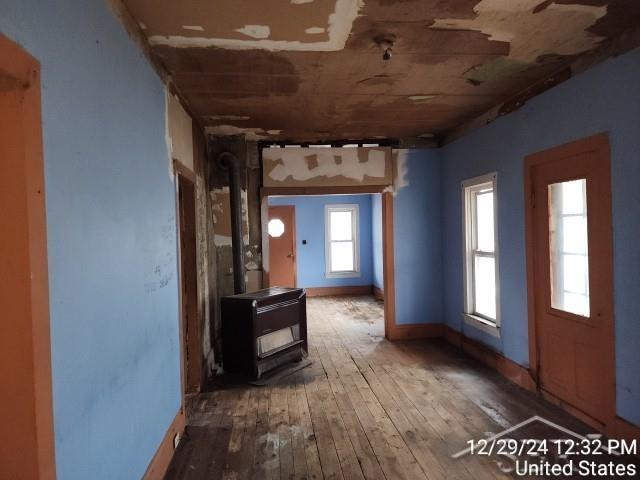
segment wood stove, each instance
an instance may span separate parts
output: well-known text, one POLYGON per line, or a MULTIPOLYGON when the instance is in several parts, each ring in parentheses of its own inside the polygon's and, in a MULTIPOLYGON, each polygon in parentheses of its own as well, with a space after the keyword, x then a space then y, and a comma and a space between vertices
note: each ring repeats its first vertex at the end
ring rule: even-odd
POLYGON ((306 294, 305 289, 273 287, 253 292, 223 297, 221 302, 223 350, 223 365, 226 372, 241 374, 257 379, 267 372, 293 361, 300 361, 308 350, 307 339, 306 294))

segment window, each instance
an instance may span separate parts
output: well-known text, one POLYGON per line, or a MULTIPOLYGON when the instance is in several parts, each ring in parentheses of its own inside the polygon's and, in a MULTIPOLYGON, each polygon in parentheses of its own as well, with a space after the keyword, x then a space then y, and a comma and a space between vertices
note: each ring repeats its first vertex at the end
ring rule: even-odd
POLYGON ((326 277, 346 277, 359 275, 359 250, 358 227, 358 205, 326 205, 325 210, 325 223, 326 239, 325 243, 326 263, 326 277))
POLYGON ((586 182, 585 178, 548 185, 549 203, 549 230, 551 289, 551 304, 553 308, 588 317, 590 313, 589 296, 589 281, 586 182))
POLYGON ((496 227, 497 223, 496 207, 497 203, 497 174, 494 173, 463 182, 464 230, 465 240, 464 244, 465 262, 464 266, 465 286, 465 317, 466 321, 495 335, 499 324, 499 301, 497 245, 496 227))

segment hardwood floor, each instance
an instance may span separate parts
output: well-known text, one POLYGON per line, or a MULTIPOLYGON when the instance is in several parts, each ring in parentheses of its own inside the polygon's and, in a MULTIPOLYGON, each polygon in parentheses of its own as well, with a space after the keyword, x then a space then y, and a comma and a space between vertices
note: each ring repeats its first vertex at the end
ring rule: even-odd
MULTIPOLYGON (((469 455, 454 460, 451 455, 467 447, 467 441, 485 438, 537 415, 581 434, 591 433, 589 428, 552 405, 519 388, 460 353, 440 340, 391 342, 384 340, 382 304, 369 297, 329 298, 308 298, 310 353, 313 364, 272 386, 258 387, 243 385, 221 386, 211 392, 198 395, 190 403, 187 434, 180 444, 167 474, 167 479, 414 479, 497 479, 514 477, 514 464, 505 457, 469 455)), ((535 422, 509 436, 513 438, 558 438, 558 432, 545 425, 535 422)))

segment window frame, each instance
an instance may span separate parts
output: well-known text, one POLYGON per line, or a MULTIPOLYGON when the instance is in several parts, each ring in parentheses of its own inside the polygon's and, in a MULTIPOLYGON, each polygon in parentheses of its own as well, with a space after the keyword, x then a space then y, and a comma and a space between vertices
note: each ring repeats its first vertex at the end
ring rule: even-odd
POLYGON ((463 314, 465 323, 481 330, 495 337, 500 337, 501 320, 500 301, 498 220, 498 185, 497 172, 487 174, 462 181, 462 227, 463 251, 464 310, 463 314), (493 257, 495 272, 496 318, 492 319, 475 311, 475 256, 493 257), (493 194, 493 218, 494 248, 493 255, 489 252, 477 251, 475 247, 477 235, 477 229, 475 219, 477 217, 474 197, 476 193, 491 186, 493 194))
POLYGON ((360 226, 359 221, 359 204, 327 204, 325 207, 325 274, 326 278, 352 278, 360 276, 360 259, 359 230, 360 226), (331 240, 331 229, 330 216, 332 212, 346 212, 352 212, 352 227, 353 259, 354 270, 348 271, 331 271, 331 244, 335 242, 348 242, 346 241, 338 241, 331 240))

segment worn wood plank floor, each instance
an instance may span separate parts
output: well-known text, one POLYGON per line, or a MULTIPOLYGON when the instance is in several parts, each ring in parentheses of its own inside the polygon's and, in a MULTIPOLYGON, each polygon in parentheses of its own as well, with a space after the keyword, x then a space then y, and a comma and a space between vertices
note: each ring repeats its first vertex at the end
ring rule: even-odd
MULTIPOLYGON (((589 432, 587 427, 555 407, 510 383, 439 340, 390 343, 384 339, 382 304, 369 297, 313 298, 308 299, 310 354, 313 364, 272 386, 256 387, 241 385, 220 386, 211 392, 198 395, 189 402, 187 433, 177 450, 166 477, 170 479, 429 479, 489 479, 512 478, 516 474, 503 472, 513 467, 504 457, 468 456, 455 460, 450 455, 467 447, 467 440, 484 438, 536 415, 543 417, 582 434, 589 432)), ((511 435, 516 438, 557 438, 557 433, 539 424, 511 435)))

